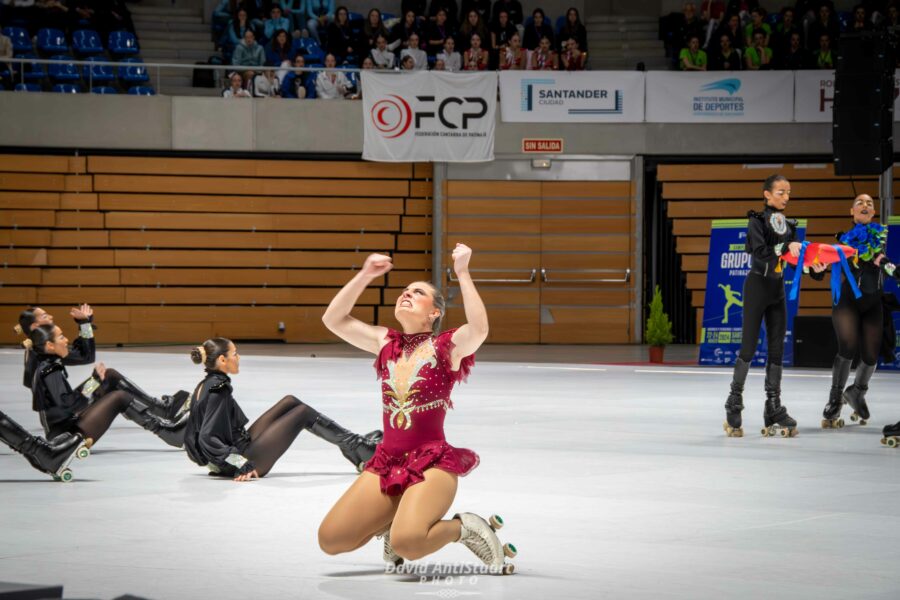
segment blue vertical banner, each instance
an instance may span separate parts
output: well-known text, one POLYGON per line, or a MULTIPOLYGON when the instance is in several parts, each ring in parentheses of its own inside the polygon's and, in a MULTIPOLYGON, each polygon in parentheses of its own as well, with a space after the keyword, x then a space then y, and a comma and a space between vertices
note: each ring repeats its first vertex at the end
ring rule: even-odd
MULTIPOLYGON (((887 258, 896 264, 900 264, 900 217, 894 216, 889 218, 888 223, 887 258)), ((886 363, 880 359, 878 368, 886 370, 900 370, 900 335, 898 335, 898 345, 895 349, 894 355, 895 359, 892 363, 886 363)), ((900 300, 900 287, 896 279, 885 277, 885 293, 892 293, 900 300)), ((895 331, 900 332, 900 312, 894 312, 893 317, 895 331)))
MULTIPOLYGON (((733 365, 738 355, 742 340, 743 304, 743 285, 750 268, 750 256, 746 251, 747 219, 712 220, 709 258, 700 345, 699 365, 720 366, 733 365)), ((793 324, 799 304, 799 296, 795 301, 787 300, 787 331, 783 364, 790 367, 793 363, 793 324)), ((763 322, 752 363, 758 365, 765 364, 767 354, 764 323, 763 322)), ((793 282, 797 270, 791 266, 785 266, 784 285, 789 288, 793 282)), ((806 220, 800 220, 797 232, 797 241, 804 241, 806 228, 806 220)))

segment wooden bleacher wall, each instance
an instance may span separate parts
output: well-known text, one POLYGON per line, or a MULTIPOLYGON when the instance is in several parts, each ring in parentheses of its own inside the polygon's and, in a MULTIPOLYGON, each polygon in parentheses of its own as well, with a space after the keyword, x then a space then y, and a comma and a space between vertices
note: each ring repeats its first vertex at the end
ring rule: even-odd
MULTIPOLYGON (((792 218, 804 218, 808 220, 806 240, 834 243, 834 233, 847 230, 850 222, 849 211, 853 198, 860 193, 868 193, 878 201, 878 177, 837 177, 831 164, 744 165, 738 164, 659 165, 657 176, 677 243, 677 251, 697 316, 698 339, 702 321, 711 224, 712 219, 745 218, 748 210, 762 210, 762 183, 767 176, 775 172, 783 174, 791 181, 792 198, 785 213, 792 218)), ((828 278, 821 282, 804 278, 799 315, 831 315, 831 302, 828 278)))
POLYGON ((313 342, 335 340, 320 322, 324 307, 370 252, 392 252, 396 268, 364 293, 354 315, 369 322, 392 311, 378 308, 395 303, 394 291, 413 279, 431 279, 431 166, 427 164, 381 164, 357 162, 93 156, 0 155, 0 343, 18 343, 12 328, 20 310, 31 303, 47 308, 70 335, 74 332, 67 309, 82 301, 94 305, 98 343, 196 343, 217 335, 242 340, 256 339, 313 342), (277 323, 284 322, 286 329, 280 334, 277 323))

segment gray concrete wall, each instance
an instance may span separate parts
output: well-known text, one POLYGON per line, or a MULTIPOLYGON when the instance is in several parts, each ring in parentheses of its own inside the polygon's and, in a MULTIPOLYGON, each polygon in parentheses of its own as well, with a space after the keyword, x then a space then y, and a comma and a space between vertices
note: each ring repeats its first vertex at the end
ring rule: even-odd
MULTIPOLYGON (((148 97, 0 93, 0 145, 57 148, 317 153, 362 153, 362 103, 351 101, 228 100, 216 98, 152 96, 148 97)), ((566 155, 636 155, 655 154, 678 155, 818 155, 831 153, 831 124, 575 124, 506 124, 497 122, 496 154, 518 155, 523 137, 564 137, 566 155)))

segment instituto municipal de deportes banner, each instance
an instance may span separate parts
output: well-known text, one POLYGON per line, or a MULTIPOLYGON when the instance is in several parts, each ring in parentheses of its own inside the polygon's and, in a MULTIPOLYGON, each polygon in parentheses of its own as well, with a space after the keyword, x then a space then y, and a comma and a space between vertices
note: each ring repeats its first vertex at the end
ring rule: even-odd
MULTIPOLYGON (((699 364, 710 366, 733 365, 738 355, 742 340, 743 306, 743 285, 750 268, 750 256, 745 250, 748 219, 712 220, 709 258, 700 345, 699 364)), ((793 365, 793 324, 799 304, 799 296, 795 301, 787 300, 787 331, 784 354, 784 365, 789 366, 793 365)), ((765 327, 763 322, 752 364, 764 365, 767 357, 765 327)), ((793 266, 785 266, 784 281, 787 296, 796 272, 793 266)), ((806 221, 800 219, 797 234, 798 241, 805 239, 806 221)))

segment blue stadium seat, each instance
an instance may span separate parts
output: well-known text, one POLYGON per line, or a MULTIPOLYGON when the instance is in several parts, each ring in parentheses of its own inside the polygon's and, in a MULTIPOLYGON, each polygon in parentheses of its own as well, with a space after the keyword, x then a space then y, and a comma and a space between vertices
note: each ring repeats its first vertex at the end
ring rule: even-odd
POLYGON ((306 90, 306 99, 316 99, 317 97, 316 84, 315 86, 316 77, 314 73, 313 76, 308 77, 306 81, 304 86, 306 90))
POLYGON ((9 27, 2 27, 2 33, 11 39, 13 46, 14 53, 30 53, 34 50, 31 38, 25 28, 9 26, 9 27))
POLYGON ((53 92, 60 93, 80 93, 80 86, 73 84, 55 84, 52 89, 53 92))
POLYGON ((322 64, 324 61, 325 52, 314 38, 298 38, 293 43, 293 49, 304 56, 307 66, 322 64))
MULTIPOLYGON (((43 64, 35 63, 22 63, 23 66, 24 78, 26 82, 33 82, 42 80, 47 75, 43 64)), ((17 55, 18 58, 39 58, 34 52, 17 55)))
POLYGON ((155 91, 152 87, 144 86, 136 86, 129 88, 127 93, 130 95, 148 96, 152 96, 157 95, 155 91))
POLYGON ((21 92, 41 92, 41 88, 39 84, 31 83, 19 83, 14 86, 14 91, 21 92))
POLYGON ((352 12, 348 12, 348 20, 351 31, 358 36, 363 29, 365 22, 365 17, 360 13, 352 12))
POLYGON ((37 40, 37 46, 40 51, 46 54, 57 54, 61 52, 69 52, 69 47, 64 32, 57 29, 43 28, 38 31, 37 40))
MULTIPOLYGON (((84 81, 94 84, 101 83, 107 83, 115 80, 115 74, 112 66, 100 65, 86 65, 82 67, 84 81)), ((105 57, 94 57, 87 57, 86 60, 92 62, 106 62, 105 57)))
MULTIPOLYGON (((854 21, 854 16, 851 12, 847 11, 838 11, 838 19, 840 26, 840 31, 844 32, 849 31, 854 21)), ((831 41, 834 43, 835 39, 831 41)))
POLYGON ((76 66, 70 62, 72 57, 65 55, 56 55, 51 57, 51 60, 60 62, 49 65, 48 72, 50 78, 55 82, 70 82, 79 81, 81 76, 76 66))
POLYGON ((114 31, 109 34, 108 43, 108 48, 111 54, 116 55, 135 55, 139 53, 139 49, 136 37, 131 33, 127 31, 114 31))
POLYGON ((118 93, 114 87, 106 86, 99 86, 91 89, 91 93, 102 95, 114 95, 118 93))
POLYGON ((383 12, 381 13, 382 21, 387 21, 389 20, 398 18, 397 14, 387 12, 383 12))
POLYGON ((566 16, 565 14, 560 16, 556 19, 555 26, 555 31, 558 35, 561 30, 562 30, 566 23, 567 14, 566 16))
POLYGON ((88 29, 74 31, 72 35, 73 48, 78 55, 86 56, 100 54, 104 53, 104 49, 99 35, 96 31, 88 29))
POLYGON ((149 76, 147 72, 147 68, 143 65, 143 60, 139 58, 125 58, 120 61, 120 65, 118 72, 119 77, 125 84, 139 84, 149 81, 149 76))

